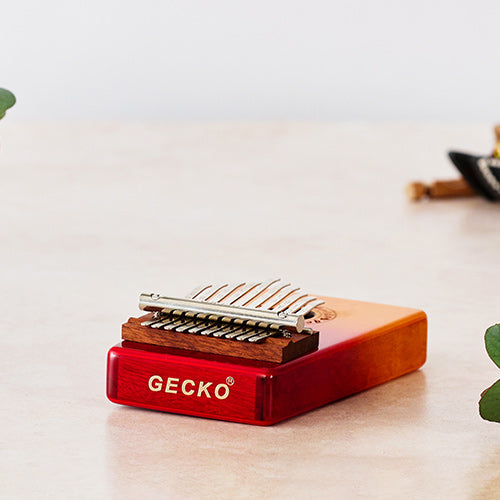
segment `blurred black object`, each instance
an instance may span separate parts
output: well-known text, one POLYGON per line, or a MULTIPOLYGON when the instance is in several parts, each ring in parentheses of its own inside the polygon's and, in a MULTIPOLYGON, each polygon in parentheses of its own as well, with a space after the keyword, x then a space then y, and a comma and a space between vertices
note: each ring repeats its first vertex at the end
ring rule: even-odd
POLYGON ((462 177, 455 180, 436 181, 430 184, 419 182, 410 183, 407 187, 407 195, 413 202, 421 199, 452 198, 479 195, 492 202, 500 201, 500 124, 494 128, 496 139, 496 143, 492 154, 488 156, 478 156, 456 151, 451 151, 447 154, 460 173, 462 177))
POLYGON ((500 201, 500 158, 493 156, 476 156, 461 152, 449 151, 449 157, 453 163, 473 190, 478 194, 491 201, 500 201))

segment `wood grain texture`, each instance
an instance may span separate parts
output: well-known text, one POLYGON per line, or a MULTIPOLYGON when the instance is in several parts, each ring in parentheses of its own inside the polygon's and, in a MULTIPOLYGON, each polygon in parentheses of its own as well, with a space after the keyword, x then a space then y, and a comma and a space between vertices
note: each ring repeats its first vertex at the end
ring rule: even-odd
POLYGON ((290 338, 278 337, 272 337, 259 344, 234 340, 184 333, 180 333, 167 330, 156 329, 141 325, 142 321, 152 318, 152 313, 138 318, 131 318, 122 327, 122 339, 124 340, 207 353, 278 363, 283 363, 294 359, 317 349, 319 341, 319 334, 302 334, 292 333, 290 338))

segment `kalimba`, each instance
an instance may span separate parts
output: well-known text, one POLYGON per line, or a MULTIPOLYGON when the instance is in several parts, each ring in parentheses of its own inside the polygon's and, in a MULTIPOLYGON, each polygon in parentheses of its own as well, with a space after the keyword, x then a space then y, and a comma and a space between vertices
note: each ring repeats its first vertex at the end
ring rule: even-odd
POLYGON ((422 367, 426 359, 427 321, 425 313, 414 309, 335 298, 312 296, 278 279, 259 282, 199 286, 185 298, 168 297, 157 294, 141 294, 139 308, 149 313, 138 318, 130 318, 122 327, 122 342, 109 350, 107 368, 107 396, 112 402, 155 410, 260 425, 270 425, 382 383, 422 367))

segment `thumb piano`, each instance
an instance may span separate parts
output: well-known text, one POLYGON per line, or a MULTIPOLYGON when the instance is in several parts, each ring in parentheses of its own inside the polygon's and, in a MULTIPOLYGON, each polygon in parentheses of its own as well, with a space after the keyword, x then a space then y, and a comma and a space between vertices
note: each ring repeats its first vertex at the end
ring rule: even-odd
POLYGON ((184 299, 156 294, 140 294, 139 308, 148 313, 138 318, 131 317, 122 327, 122 342, 111 348, 108 354, 107 373, 107 397, 114 403, 181 414, 259 425, 270 425, 398 377, 422 367, 426 359, 427 321, 425 313, 414 309, 335 298, 312 296, 278 279, 258 283, 240 283, 199 286, 184 299))

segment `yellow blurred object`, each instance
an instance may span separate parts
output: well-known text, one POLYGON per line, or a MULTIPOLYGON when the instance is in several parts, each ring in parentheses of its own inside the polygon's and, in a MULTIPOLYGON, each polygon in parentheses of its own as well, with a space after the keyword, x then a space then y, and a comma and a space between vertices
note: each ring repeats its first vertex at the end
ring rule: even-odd
POLYGON ((496 137, 496 142, 495 147, 493 152, 493 156, 497 158, 500 158, 500 124, 497 124, 494 129, 496 137))

